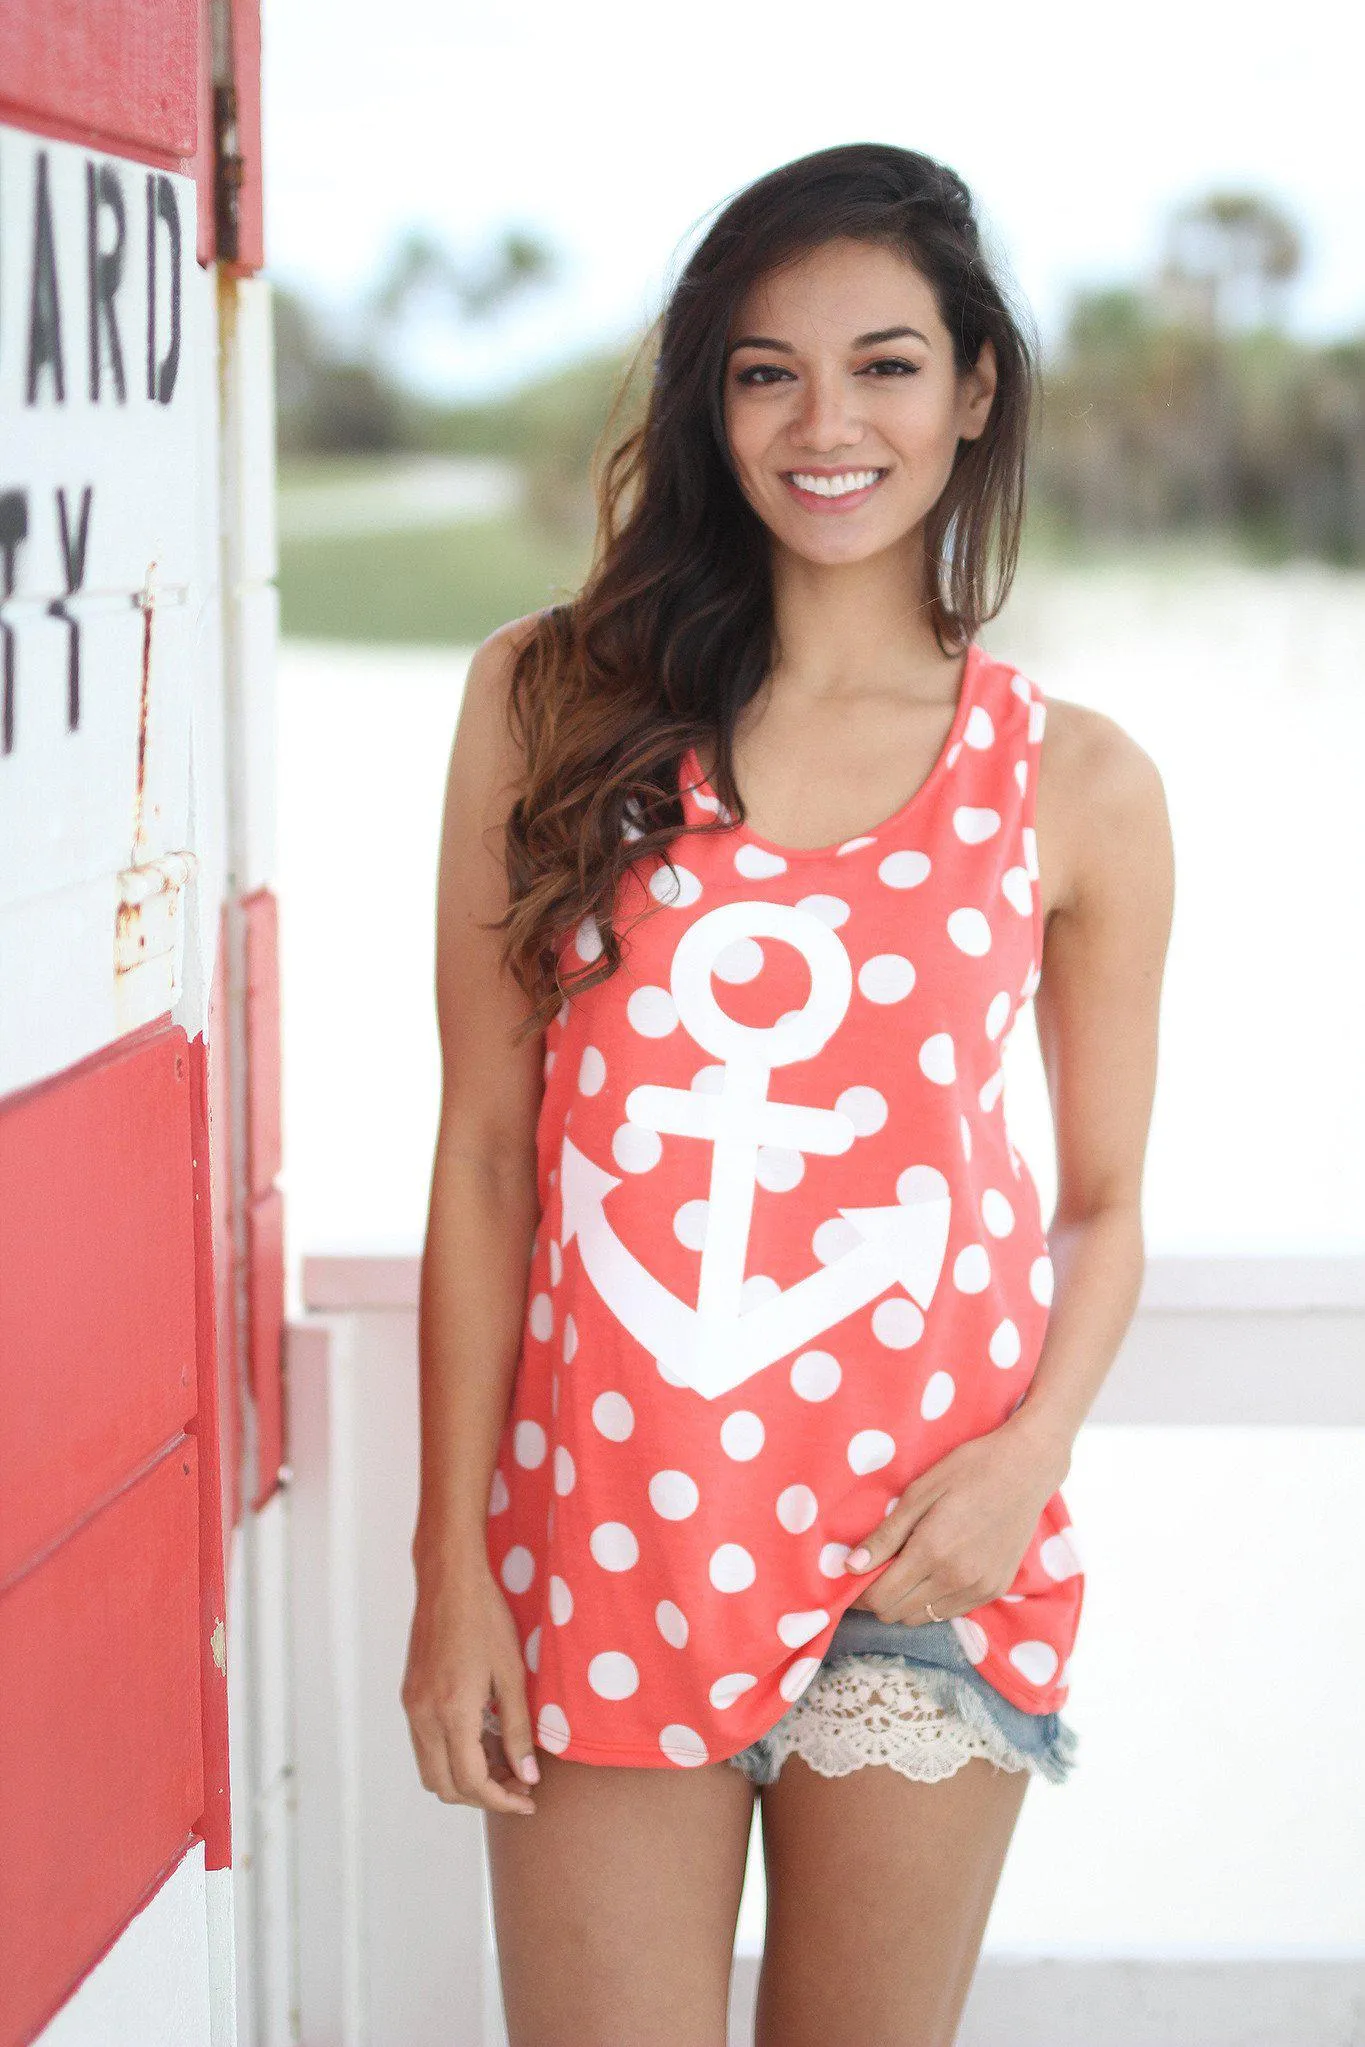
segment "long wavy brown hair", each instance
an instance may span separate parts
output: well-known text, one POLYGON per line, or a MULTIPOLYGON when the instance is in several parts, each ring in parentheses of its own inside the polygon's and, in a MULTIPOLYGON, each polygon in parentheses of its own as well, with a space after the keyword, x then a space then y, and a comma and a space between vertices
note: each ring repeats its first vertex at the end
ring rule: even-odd
MULTIPOLYGON (((539 614, 514 660, 509 707, 526 768, 504 835, 511 905, 501 920, 503 960, 532 1005, 516 1036, 544 1029, 565 999, 609 977, 622 963, 625 932, 615 929, 628 870, 648 871, 683 832, 724 830, 745 817, 730 758, 736 717, 760 686, 773 660, 773 616, 767 529, 741 493, 722 414, 725 347, 732 316, 752 283, 775 268, 831 240, 849 238, 893 247, 913 261, 932 287, 961 372, 974 365, 987 338, 995 348, 998 389, 982 436, 959 444, 955 467, 924 528, 931 624, 944 652, 960 650, 1004 602, 1016 567, 1024 507, 1025 459, 1036 374, 1034 346, 984 253, 969 191, 952 169, 892 144, 860 143, 819 150, 769 172, 727 202, 690 257, 624 375, 593 462, 598 527, 590 571, 576 596, 539 614), (686 826, 677 782, 685 750, 708 742, 721 815, 705 824, 686 826), (650 347, 657 349, 641 419, 612 445, 650 347), (585 928, 593 937, 572 980, 563 979, 570 938, 585 928)), ((663 906, 641 887, 639 916, 663 906)))

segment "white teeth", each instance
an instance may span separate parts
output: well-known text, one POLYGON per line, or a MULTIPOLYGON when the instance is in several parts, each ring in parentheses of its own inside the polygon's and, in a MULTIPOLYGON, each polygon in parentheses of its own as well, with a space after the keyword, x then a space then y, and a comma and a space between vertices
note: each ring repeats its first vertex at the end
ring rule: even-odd
POLYGON ((799 488, 814 494, 830 497, 835 497, 868 487, 877 481, 881 472, 875 469, 856 472, 846 472, 836 476, 823 476, 798 472, 793 472, 793 480, 799 488))

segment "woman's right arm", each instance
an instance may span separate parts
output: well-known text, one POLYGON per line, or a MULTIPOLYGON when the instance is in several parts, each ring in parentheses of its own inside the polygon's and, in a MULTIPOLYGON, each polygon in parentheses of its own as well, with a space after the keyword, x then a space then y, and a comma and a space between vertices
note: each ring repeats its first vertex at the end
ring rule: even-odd
POLYGON ((451 754, 444 803, 437 895, 436 994, 443 1078, 420 1287, 421 1470, 419 1510, 412 1545, 417 1597, 401 1694, 424 1786, 447 1802, 479 1804, 493 1811, 534 1811, 529 1795, 490 1765, 481 1730, 484 1703, 496 1694, 508 1764, 536 1774, 521 1649, 511 1611, 487 1563, 486 1520, 492 1476, 519 1358, 532 1241, 539 1219, 535 1134, 543 1087, 544 1033, 511 1043, 511 1030, 528 1012, 526 997, 499 962, 500 935, 477 927, 504 914, 508 901, 502 830, 520 778, 520 756, 507 714, 511 664, 529 620, 517 620, 490 635, 471 659, 451 754))

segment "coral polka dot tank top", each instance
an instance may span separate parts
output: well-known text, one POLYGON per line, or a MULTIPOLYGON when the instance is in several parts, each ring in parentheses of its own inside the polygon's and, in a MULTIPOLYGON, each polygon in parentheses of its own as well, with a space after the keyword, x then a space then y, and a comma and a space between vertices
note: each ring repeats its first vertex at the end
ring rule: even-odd
MULTIPOLYGON (((958 1444, 999 1427, 1023 1398, 1046 1330, 1053 1274, 1036 1188, 1004 1125, 1002 1044, 1039 982, 1042 930, 1033 810, 1046 706, 1037 686, 972 644, 951 731, 925 783, 894 817, 833 847, 783 850, 727 817, 690 751, 679 776, 686 821, 721 820, 715 835, 688 834, 625 877, 656 900, 629 928, 621 969, 565 1003, 548 1031, 537 1141, 542 1211, 528 1274, 524 1339, 487 1507, 487 1555, 519 1629, 536 1743, 567 1758, 614 1765, 692 1766, 729 1757, 771 1729, 812 1680, 843 1612, 872 1579, 846 1573, 843 1560, 913 1480, 958 1444)), ((1061 1707, 1084 1584, 1060 1491, 1048 1499, 1011 1588, 951 1626, 978 1675, 1027 1712, 1061 1707)), ((564 942, 589 961, 602 943, 589 919, 564 942)))

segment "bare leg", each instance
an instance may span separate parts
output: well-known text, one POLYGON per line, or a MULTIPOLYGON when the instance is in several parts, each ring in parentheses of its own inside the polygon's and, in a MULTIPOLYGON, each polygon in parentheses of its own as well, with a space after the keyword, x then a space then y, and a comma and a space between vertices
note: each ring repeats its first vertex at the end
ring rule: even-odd
POLYGON ((758 1992, 755 2047, 828 2047, 833 2040, 877 2042, 877 2047, 953 2047, 1004 1861, 1030 1778, 1028 1771, 1006 1772, 975 1756, 952 1776, 937 1783, 915 1783, 883 1765, 864 1766, 841 1778, 825 1778, 791 1754, 775 1783, 761 1792, 768 1903, 766 1945, 758 1992))
POLYGON ((501 1985, 511 2047, 725 2047, 733 1948, 753 1817, 754 1785, 726 1762, 691 1768, 656 1769, 586 1765, 537 1750, 541 1776, 534 1816, 484 1813, 501 1985))

